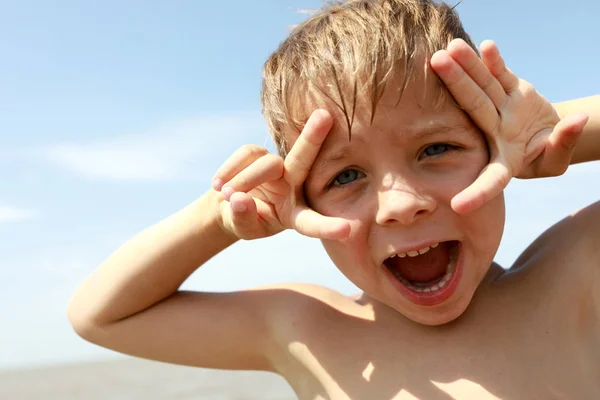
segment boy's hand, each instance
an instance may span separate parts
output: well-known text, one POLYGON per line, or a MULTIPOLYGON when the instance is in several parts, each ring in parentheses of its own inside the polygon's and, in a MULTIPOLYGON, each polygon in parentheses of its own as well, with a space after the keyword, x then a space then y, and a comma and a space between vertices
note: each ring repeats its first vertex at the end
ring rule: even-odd
POLYGON ((438 51, 431 59, 431 66, 446 85, 458 103, 485 134, 490 150, 490 161, 473 184, 454 197, 452 207, 458 214, 475 210, 502 192, 512 177, 529 178, 556 176, 563 174, 569 166, 575 145, 581 134, 588 118, 585 114, 580 113, 568 115, 561 120, 552 105, 534 89, 531 84, 519 78, 506 67, 497 47, 493 42, 487 41, 481 44, 482 60, 464 40, 456 39, 450 43, 447 50, 438 51))
POLYGON ((293 229, 306 236, 327 239, 342 239, 350 233, 350 223, 342 219, 323 216, 308 207, 304 200, 302 186, 333 123, 333 119, 330 114, 322 110, 318 110, 313 113, 284 161, 281 157, 269 153, 262 147, 250 145, 244 146, 236 151, 217 171, 213 180, 213 189, 222 192, 225 199, 221 204, 223 226, 241 239, 255 239, 273 235, 285 229, 293 229))

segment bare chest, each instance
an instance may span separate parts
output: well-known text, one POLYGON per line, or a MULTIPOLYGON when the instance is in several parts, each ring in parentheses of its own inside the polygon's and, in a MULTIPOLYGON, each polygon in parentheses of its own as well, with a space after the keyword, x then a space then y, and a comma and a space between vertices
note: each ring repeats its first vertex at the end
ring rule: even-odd
POLYGON ((423 400, 502 399, 600 399, 600 344, 593 331, 580 329, 577 324, 581 316, 557 310, 552 300, 543 301, 530 298, 528 302, 512 293, 506 302, 498 295, 488 308, 485 302, 468 310, 459 323, 445 327, 432 329, 402 324, 383 326, 376 321, 365 321, 358 319, 325 322, 319 327, 311 327, 309 332, 301 332, 287 344, 290 354, 294 361, 286 372, 287 377, 301 399, 383 399, 388 400, 419 399, 423 400))
POLYGON ((600 398, 599 359, 584 349, 565 345, 560 342, 507 342, 493 339, 465 345, 458 343, 444 345, 452 347, 445 350, 440 346, 420 346, 417 342, 413 347, 397 346, 390 342, 377 344, 353 338, 354 347, 344 352, 330 352, 300 343, 293 344, 290 349, 300 362, 295 387, 300 398, 305 399, 472 399, 589 399, 600 398))

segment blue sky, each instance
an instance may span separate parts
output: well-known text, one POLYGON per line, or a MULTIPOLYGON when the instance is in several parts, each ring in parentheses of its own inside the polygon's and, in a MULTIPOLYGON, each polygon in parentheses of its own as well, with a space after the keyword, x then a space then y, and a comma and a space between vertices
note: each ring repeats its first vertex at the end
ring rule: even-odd
MULTIPOLYGON (((278 0, 210 2, 200 1, 40 1, 0 1, 0 242, 0 368, 109 357, 115 354, 82 341, 71 331, 64 314, 69 297, 81 280, 129 237, 184 206, 207 190, 213 172, 234 149, 245 143, 264 144, 268 134, 260 113, 259 95, 262 63, 284 38, 290 26, 306 17, 301 10, 317 8, 320 0, 278 0)), ((510 67, 553 102, 600 93, 598 40, 600 3, 592 0, 464 1, 458 8, 465 26, 478 44, 485 39, 496 40, 510 67)), ((318 242, 288 232, 268 240, 240 243, 211 261, 184 284, 187 289, 232 290, 270 282, 298 280, 323 284, 350 293, 355 289, 333 268, 318 242)), ((497 260, 507 267, 539 233, 563 216, 600 198, 599 163, 577 166, 559 179, 512 182, 507 191, 508 225, 497 260)))

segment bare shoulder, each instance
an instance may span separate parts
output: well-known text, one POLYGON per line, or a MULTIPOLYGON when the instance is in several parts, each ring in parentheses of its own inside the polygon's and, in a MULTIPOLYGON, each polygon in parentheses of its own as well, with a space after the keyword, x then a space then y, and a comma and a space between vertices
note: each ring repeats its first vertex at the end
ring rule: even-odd
POLYGON ((259 287, 252 290, 261 290, 268 289, 281 291, 280 295, 288 297, 288 301, 295 302, 306 305, 306 302, 317 301, 332 307, 345 307, 355 303, 355 296, 347 296, 337 291, 327 287, 310 283, 282 283, 284 284, 270 285, 272 286, 259 287))
POLYGON ((593 327, 600 316, 600 233, 600 202, 596 202, 564 218, 545 231, 522 253, 504 277, 504 280, 515 293, 523 294, 534 303, 542 299, 538 311, 554 321, 559 321, 573 329, 579 329, 597 337, 597 333, 593 333, 593 327))
POLYGON ((279 351, 271 356, 273 369, 284 376, 294 375, 298 365, 298 361, 306 358, 306 352, 298 347, 303 348, 309 343, 323 343, 326 337, 343 335, 356 321, 373 320, 373 312, 369 304, 363 305, 360 300, 360 296, 348 296, 329 288, 315 284, 297 283, 292 283, 270 287, 278 293, 275 298, 276 304, 270 305, 270 313, 269 322, 272 342, 279 351))
POLYGON ((274 293, 271 298, 269 321, 275 335, 281 341, 286 341, 291 337, 296 337, 298 333, 310 334, 314 329, 319 330, 325 325, 331 328, 344 325, 344 320, 357 319, 372 319, 372 312, 370 305, 361 304, 360 295, 348 296, 330 288, 315 284, 303 283, 288 283, 256 289, 257 290, 269 290, 274 293))
POLYGON ((572 214, 559 223, 557 227, 557 240, 562 241, 570 246, 570 250, 567 252, 573 260, 577 260, 579 268, 575 265, 572 265, 573 269, 578 270, 582 279, 586 282, 593 283, 597 288, 600 276, 600 200, 572 214))
POLYGON ((580 284, 591 284, 598 281, 600 274, 600 200, 566 217, 548 229, 541 235, 522 253, 510 270, 526 269, 534 265, 536 270, 543 274, 550 272, 559 279, 567 277, 570 282, 575 280, 580 284))
POLYGON ((596 248, 600 245, 600 200, 574 213, 567 218, 576 230, 580 233, 582 238, 586 240, 587 244, 596 248))
POLYGON ((347 296, 337 291, 317 284, 301 283, 288 283, 265 287, 260 287, 254 290, 269 290, 273 292, 272 317, 272 323, 276 325, 286 325, 291 321, 307 323, 311 321, 317 321, 322 317, 333 313, 354 316, 361 316, 363 307, 358 302, 358 296, 347 296))
POLYGON ((591 265, 600 266, 599 250, 600 244, 600 200, 584 208, 573 213, 562 220, 549 229, 546 234, 546 239, 550 245, 555 246, 562 242, 562 247, 567 246, 572 250, 568 253, 576 252, 582 257, 590 262, 585 262, 586 265, 591 265))

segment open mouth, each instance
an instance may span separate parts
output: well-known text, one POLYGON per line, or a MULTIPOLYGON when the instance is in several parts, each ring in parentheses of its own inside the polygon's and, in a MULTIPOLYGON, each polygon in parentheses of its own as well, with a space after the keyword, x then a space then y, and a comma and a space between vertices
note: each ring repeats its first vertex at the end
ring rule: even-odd
POLYGON ((406 253, 400 253, 385 260, 384 264, 386 268, 400 285, 402 293, 408 296, 411 301, 424 305, 432 305, 448 298, 457 286, 458 266, 460 247, 460 241, 446 241, 419 250, 406 253))

